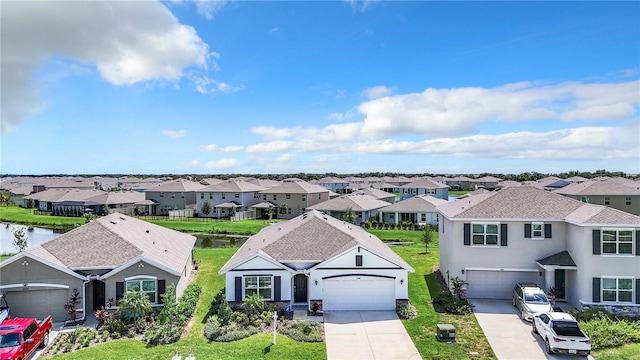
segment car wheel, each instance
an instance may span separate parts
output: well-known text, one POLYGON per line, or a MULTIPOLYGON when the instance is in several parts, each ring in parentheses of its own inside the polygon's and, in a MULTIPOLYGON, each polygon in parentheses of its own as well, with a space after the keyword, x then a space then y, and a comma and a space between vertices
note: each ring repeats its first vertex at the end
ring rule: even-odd
POLYGON ((49 332, 46 332, 44 335, 43 339, 39 346, 41 348, 46 348, 44 347, 48 346, 49 340, 49 332))
POLYGON ((545 342, 546 352, 549 354, 553 354, 553 350, 552 352, 548 338, 546 340, 545 338, 545 342))

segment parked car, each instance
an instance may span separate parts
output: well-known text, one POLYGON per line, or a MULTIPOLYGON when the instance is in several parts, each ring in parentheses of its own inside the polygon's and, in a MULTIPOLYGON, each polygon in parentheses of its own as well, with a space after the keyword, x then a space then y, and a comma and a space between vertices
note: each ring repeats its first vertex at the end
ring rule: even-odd
POLYGON ((10 309, 8 304, 3 293, 0 293, 0 323, 1 323, 6 319, 10 319, 10 309))
POLYGON ((540 335, 544 340, 547 353, 551 354, 556 353, 571 354, 575 354, 587 357, 591 351, 591 342, 588 336, 583 332, 575 318, 571 314, 560 312, 546 312, 535 316, 532 325, 534 333, 540 335))
POLYGON ((51 316, 39 321, 32 318, 15 318, 6 320, 0 324, 0 359, 7 360, 25 360, 34 354, 38 347, 47 347, 49 340, 49 335, 53 326, 52 318, 51 316))
POLYGON ((544 291, 539 288, 537 284, 523 283, 516 283, 512 293, 512 303, 520 312, 522 319, 526 321, 532 321, 534 316, 541 313, 554 311, 553 310, 552 306, 544 291))

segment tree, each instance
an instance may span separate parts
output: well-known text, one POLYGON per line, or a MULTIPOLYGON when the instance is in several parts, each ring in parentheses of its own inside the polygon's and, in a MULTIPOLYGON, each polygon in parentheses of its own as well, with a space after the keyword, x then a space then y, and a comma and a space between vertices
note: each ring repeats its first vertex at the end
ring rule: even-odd
POLYGON ((0 197, 1 202, 6 206, 9 206, 10 202, 10 195, 6 193, 2 193, 0 197))
POLYGON ((17 248, 20 252, 25 250, 28 246, 27 241, 28 241, 28 237, 26 233, 26 227, 22 226, 14 226, 12 230, 12 233, 14 237, 13 244, 13 246, 17 248))
POLYGON ((201 210, 202 213, 207 216, 211 213, 212 209, 211 203, 209 201, 205 200, 202 205, 201 210))
POLYGON ((350 207, 346 209, 346 211, 342 214, 340 219, 343 221, 354 224, 357 217, 356 213, 355 213, 351 207, 350 207))
POLYGON ((26 205, 28 209, 34 208, 34 200, 32 199, 27 199, 27 205, 26 205))
POLYGON ((96 219, 97 219, 97 215, 96 215, 91 212, 87 212, 83 214, 83 216, 85 219, 85 223, 88 223, 96 219))
POLYGON ((105 216, 109 214, 109 209, 107 205, 103 205, 105 206, 102 206, 101 211, 102 215, 106 215, 105 216))
POLYGON ((283 214, 287 214, 288 208, 287 204, 284 203, 279 206, 279 213, 285 215, 283 214))
POLYGON ((272 220, 273 218, 276 214, 276 209, 273 205, 269 205, 269 206, 266 211, 266 212, 268 216, 269 220, 272 220))
POLYGON ((433 239, 433 233, 430 225, 426 224, 423 228, 422 233, 422 242, 424 243, 425 247, 425 252, 429 254, 429 249, 428 251, 429 245, 433 239))
POLYGON ((236 212, 236 208, 233 206, 232 206, 229 211, 229 217, 231 218, 235 216, 236 212))
POLYGON ((134 318, 134 320, 144 316, 152 311, 151 303, 149 299, 145 293, 138 291, 128 291, 124 296, 119 302, 118 311, 125 310, 129 313, 129 316, 134 318))

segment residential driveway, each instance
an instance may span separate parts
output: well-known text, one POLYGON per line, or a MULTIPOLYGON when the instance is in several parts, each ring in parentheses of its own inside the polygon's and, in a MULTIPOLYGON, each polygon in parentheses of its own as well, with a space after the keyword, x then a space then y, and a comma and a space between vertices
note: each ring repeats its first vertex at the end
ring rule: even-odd
MULTIPOLYGON (((474 314, 496 356, 499 360, 503 359, 508 360, 542 360, 546 359, 555 360, 566 360, 579 358, 574 355, 556 354, 552 355, 546 354, 544 342, 541 337, 533 334, 531 323, 521 320, 516 310, 509 300, 487 300, 472 299, 468 300, 474 305, 474 314)), ((590 355, 589 359, 594 360, 590 355)))
POLYGON ((324 312, 324 325, 328 360, 417 360, 421 358, 416 348, 401 322, 394 311, 346 311, 342 312, 324 312))

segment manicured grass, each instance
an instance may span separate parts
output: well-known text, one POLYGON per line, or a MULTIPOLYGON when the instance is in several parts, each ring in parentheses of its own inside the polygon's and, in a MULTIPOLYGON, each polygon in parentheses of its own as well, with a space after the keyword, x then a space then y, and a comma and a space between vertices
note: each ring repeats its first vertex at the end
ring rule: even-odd
POLYGON ((263 228, 270 225, 267 220, 244 220, 232 222, 227 220, 170 220, 146 220, 152 223, 169 228, 174 230, 193 233, 226 233, 233 234, 252 235, 257 233, 263 228))
POLYGON ((202 264, 195 282, 203 288, 194 316, 194 322, 187 335, 180 341, 174 344, 148 347, 141 341, 127 339, 114 341, 71 353, 55 356, 54 360, 89 359, 119 360, 124 359, 155 359, 162 360, 171 359, 177 348, 184 359, 190 348, 197 359, 317 359, 326 359, 326 349, 324 343, 308 343, 298 342, 281 335, 277 335, 277 344, 272 346, 272 333, 261 333, 239 341, 228 343, 209 342, 203 335, 204 324, 209 305, 214 296, 224 285, 224 277, 216 273, 238 248, 230 247, 213 249, 195 249, 195 259, 202 264))
POLYGON ((456 196, 460 196, 468 193, 469 191, 464 190, 452 191, 451 190, 447 193, 450 195, 456 196))
POLYGON ((418 318, 403 321, 404 325, 421 355, 423 359, 464 359, 468 358, 479 359, 494 359, 495 356, 486 338, 473 314, 465 315, 455 315, 437 313, 432 306, 431 297, 441 290, 433 271, 433 266, 438 265, 438 249, 434 246, 430 248, 430 253, 425 253, 424 245, 419 243, 420 231, 415 231, 418 237, 416 244, 409 246, 396 246, 392 248, 417 271, 409 276, 409 300, 417 308, 418 318), (456 342, 451 344, 437 341, 435 337, 436 325, 440 323, 454 324, 456 331, 456 342), (477 352, 477 355, 470 355, 470 352, 477 352))
MULTIPOLYGON (((422 231, 410 230, 378 230, 368 229, 367 231, 376 236, 380 239, 384 241, 389 241, 410 242, 421 243, 422 235, 422 231)), ((437 245, 437 232, 434 231, 434 240, 432 243, 435 248, 437 245)))
POLYGON ((3 261, 8 258, 14 255, 15 254, 6 254, 4 255, 0 255, 0 262, 3 261))
POLYGON ((620 347, 595 351, 592 354, 593 357, 598 360, 617 360, 621 359, 630 360, 640 360, 640 343, 635 343, 631 344, 627 344, 620 347))
POLYGON ((81 225, 85 223, 85 219, 81 217, 72 218, 72 217, 53 216, 45 215, 34 215, 34 209, 27 209, 15 206, 0 206, 0 221, 4 222, 8 222, 26 225, 41 226, 52 228, 58 228, 73 227, 77 225, 81 225))

